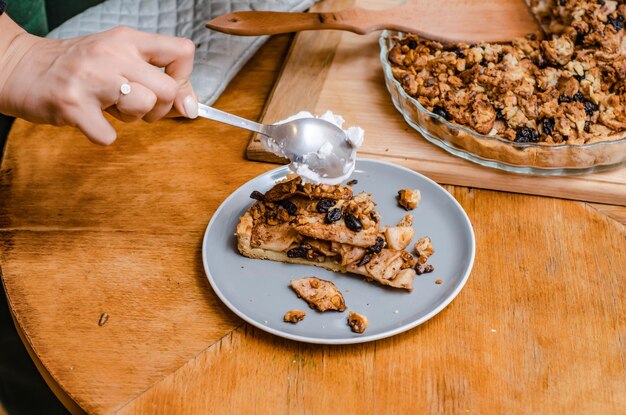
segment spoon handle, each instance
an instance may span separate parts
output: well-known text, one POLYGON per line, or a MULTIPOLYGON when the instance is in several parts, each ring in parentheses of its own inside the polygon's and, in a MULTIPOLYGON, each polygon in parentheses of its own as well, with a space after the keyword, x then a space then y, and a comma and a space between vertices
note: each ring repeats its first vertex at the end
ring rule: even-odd
POLYGON ((198 114, 201 117, 227 124, 240 128, 256 132, 265 135, 269 135, 266 130, 266 126, 237 116, 214 108, 203 104, 198 104, 199 109, 198 114))
POLYGON ((385 15, 375 11, 357 8, 340 11, 320 13, 273 12, 257 11, 243 11, 231 13, 217 17, 205 24, 210 29, 230 34, 247 36, 256 35, 269 35, 307 30, 327 30, 332 29, 349 31, 360 34, 365 34, 375 30, 385 29, 388 25, 384 21, 385 15))

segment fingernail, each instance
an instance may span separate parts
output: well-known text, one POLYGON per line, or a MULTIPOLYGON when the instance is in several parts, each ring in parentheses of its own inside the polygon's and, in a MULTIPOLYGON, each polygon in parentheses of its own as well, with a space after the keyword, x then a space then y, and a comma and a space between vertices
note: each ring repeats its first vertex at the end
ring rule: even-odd
POLYGON ((183 104, 186 115, 189 118, 194 119, 198 117, 198 103, 196 99, 192 96, 187 96, 184 100, 183 104))

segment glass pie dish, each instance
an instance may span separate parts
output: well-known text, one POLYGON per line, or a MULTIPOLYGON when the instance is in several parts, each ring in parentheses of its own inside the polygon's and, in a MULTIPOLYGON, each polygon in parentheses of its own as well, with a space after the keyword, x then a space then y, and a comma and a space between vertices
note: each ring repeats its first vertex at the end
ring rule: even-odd
POLYGON ((626 164, 626 136, 617 139, 581 145, 530 143, 517 143, 500 137, 483 135, 466 127, 452 123, 423 107, 418 101, 407 94, 399 82, 394 78, 388 56, 389 51, 394 45, 394 37, 402 37, 403 33, 385 30, 379 39, 381 63, 384 71, 385 82, 395 107, 403 116, 406 122, 421 134, 427 140, 454 155, 481 165, 517 173, 548 175, 565 175, 589 173, 618 167, 626 164))

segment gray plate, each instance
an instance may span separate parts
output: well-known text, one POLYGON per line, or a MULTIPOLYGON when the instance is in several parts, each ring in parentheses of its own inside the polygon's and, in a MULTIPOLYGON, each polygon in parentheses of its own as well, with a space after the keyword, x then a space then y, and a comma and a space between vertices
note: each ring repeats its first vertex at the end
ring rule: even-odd
POLYGON ((371 194, 383 219, 382 224, 395 225, 407 212, 397 206, 396 195, 401 188, 419 188, 422 195, 421 203, 412 213, 414 217, 415 241, 422 236, 430 236, 436 251, 429 261, 436 266, 434 272, 416 277, 413 292, 389 288, 363 281, 359 276, 330 272, 318 267, 281 263, 244 257, 238 253, 234 234, 239 218, 253 202, 248 196, 254 190, 265 192, 277 181, 289 173, 287 167, 281 167, 268 172, 244 184, 225 200, 213 216, 206 230, 202 247, 204 267, 211 285, 218 296, 235 314, 256 327, 281 337, 306 342, 324 344, 347 344, 371 341, 391 336, 409 330, 436 315, 456 297, 469 277, 475 254, 474 233, 468 217, 455 199, 435 182, 411 170, 381 161, 359 159, 352 178, 359 181, 353 188, 356 193, 363 191, 371 194), (319 313, 311 309, 289 289, 290 279, 313 276, 332 281, 344 295, 348 311, 319 313), (349 310, 367 315, 370 325, 363 335, 352 333, 346 322, 349 310), (283 314, 290 309, 306 310, 308 316, 296 325, 282 322, 283 314), (434 283, 438 279, 444 280, 442 284, 434 283))

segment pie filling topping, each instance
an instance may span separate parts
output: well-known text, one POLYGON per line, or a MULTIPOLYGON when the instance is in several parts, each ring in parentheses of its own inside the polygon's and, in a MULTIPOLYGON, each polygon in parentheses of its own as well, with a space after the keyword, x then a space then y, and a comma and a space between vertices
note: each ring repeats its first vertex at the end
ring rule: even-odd
POLYGON ((250 196, 257 200, 241 218, 237 228, 238 250, 247 257, 291 263, 316 265, 333 271, 354 273, 384 285, 412 291, 416 260, 406 249, 414 235, 411 215, 407 215, 397 226, 381 227, 381 219, 369 194, 361 193, 354 195, 349 186, 304 184, 299 176, 290 175, 264 194, 256 191, 250 196))
POLYGON ((410 35, 397 39, 388 55, 393 75, 401 84, 404 90, 430 111, 456 124, 468 127, 483 135, 496 136, 520 143, 570 144, 575 145, 620 139, 626 136, 626 43, 625 29, 626 5, 624 1, 599 0, 529 0, 532 10, 545 29, 548 37, 544 40, 537 40, 533 35, 505 44, 482 43, 473 45, 462 43, 445 45, 410 35))

